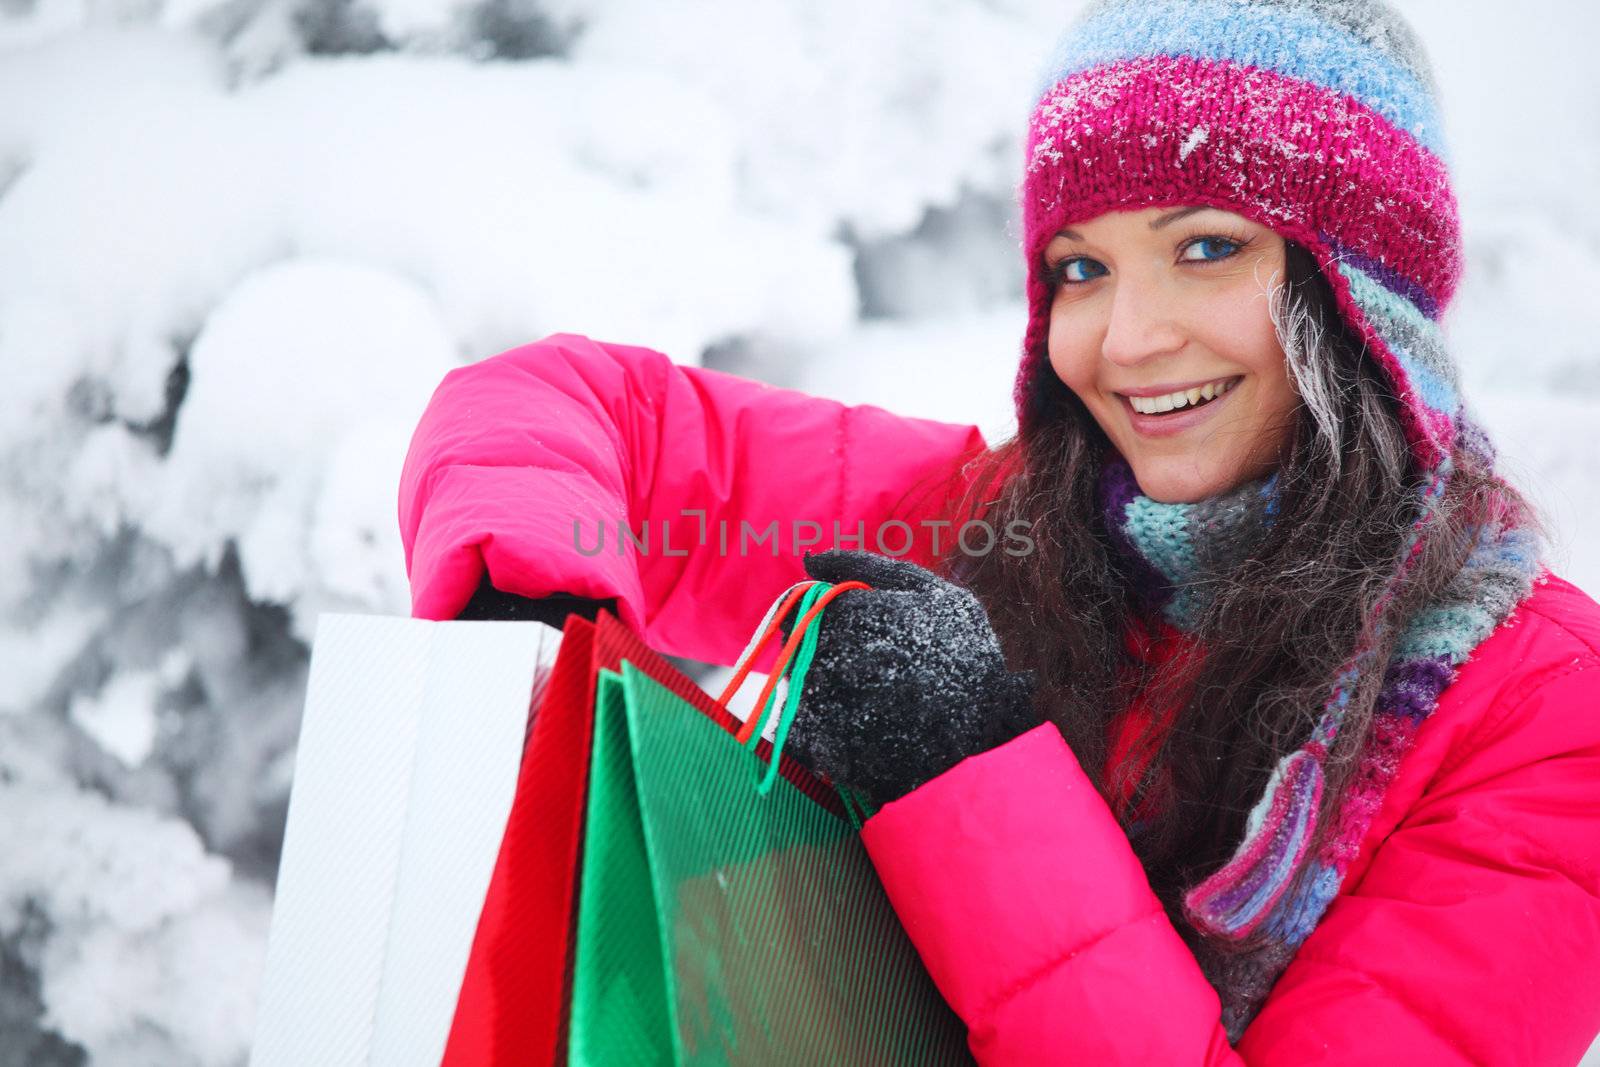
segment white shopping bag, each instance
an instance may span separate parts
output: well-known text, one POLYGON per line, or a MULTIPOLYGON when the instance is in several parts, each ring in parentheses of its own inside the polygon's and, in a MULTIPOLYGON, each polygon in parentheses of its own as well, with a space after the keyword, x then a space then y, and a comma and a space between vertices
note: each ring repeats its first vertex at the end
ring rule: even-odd
POLYGON ((561 632, 538 622, 431 621, 396 617, 324 613, 318 618, 251 1058, 252 1067, 315 1067, 437 1065, 443 1054, 476 927, 512 805, 534 692, 556 657, 561 632))

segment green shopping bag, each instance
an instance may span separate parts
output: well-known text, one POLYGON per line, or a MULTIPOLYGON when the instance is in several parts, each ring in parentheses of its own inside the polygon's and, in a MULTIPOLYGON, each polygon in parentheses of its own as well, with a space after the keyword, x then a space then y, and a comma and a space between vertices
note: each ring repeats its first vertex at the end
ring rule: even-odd
MULTIPOLYGON (((944 1003, 894 914, 852 825, 801 792, 711 719, 627 661, 620 672, 599 672, 579 911, 569 1050, 572 1064, 970 1064, 962 1022, 944 1003)), ((778 757, 804 667, 791 680, 791 697, 773 754, 778 757)))

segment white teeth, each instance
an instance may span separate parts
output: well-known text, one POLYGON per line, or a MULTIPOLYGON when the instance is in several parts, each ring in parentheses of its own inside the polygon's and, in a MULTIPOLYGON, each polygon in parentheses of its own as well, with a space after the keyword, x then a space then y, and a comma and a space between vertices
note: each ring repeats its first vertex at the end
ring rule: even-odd
POLYGON ((1232 388, 1233 380, 1227 379, 1159 397, 1128 397, 1135 411, 1146 414, 1155 414, 1183 408, 1221 395, 1232 388))

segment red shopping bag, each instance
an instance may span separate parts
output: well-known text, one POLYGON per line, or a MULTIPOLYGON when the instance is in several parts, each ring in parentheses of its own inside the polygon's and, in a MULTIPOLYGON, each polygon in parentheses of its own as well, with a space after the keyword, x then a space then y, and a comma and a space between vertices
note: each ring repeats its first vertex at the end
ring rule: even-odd
MULTIPOLYGON (((441 1067, 564 1063, 578 879, 594 717, 596 675, 602 669, 618 670, 625 659, 734 734, 745 724, 644 643, 615 617, 602 611, 595 623, 572 615, 564 627, 561 648, 532 714, 513 803, 468 960, 441 1067)), ((778 772, 810 798, 842 818, 845 812, 837 793, 799 765, 783 758, 778 772)), ((772 746, 762 739, 756 754, 769 761, 772 746)))

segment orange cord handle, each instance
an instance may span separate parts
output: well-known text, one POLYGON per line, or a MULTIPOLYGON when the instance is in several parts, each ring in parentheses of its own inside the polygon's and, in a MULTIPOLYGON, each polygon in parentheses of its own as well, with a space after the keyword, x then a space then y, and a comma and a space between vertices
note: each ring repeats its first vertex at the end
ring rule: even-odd
MULTIPOLYGON (((745 744, 760 726, 761 715, 777 683, 802 640, 806 629, 833 598, 853 589, 871 589, 867 583, 851 580, 836 585, 817 599, 805 616, 798 621, 780 652, 775 666, 755 703, 752 712, 735 739, 745 744)), ((719 701, 725 705, 747 676, 751 666, 773 633, 781 631, 781 622, 792 604, 809 589, 809 585, 791 591, 765 632, 761 636, 741 670, 731 680, 719 701)))
POLYGON ((814 580, 797 584, 788 594, 757 641, 750 646, 736 672, 719 697, 717 702, 726 707, 750 672, 756 659, 773 632, 778 629, 782 619, 788 612, 795 602, 804 596, 809 589, 816 584, 814 580))

